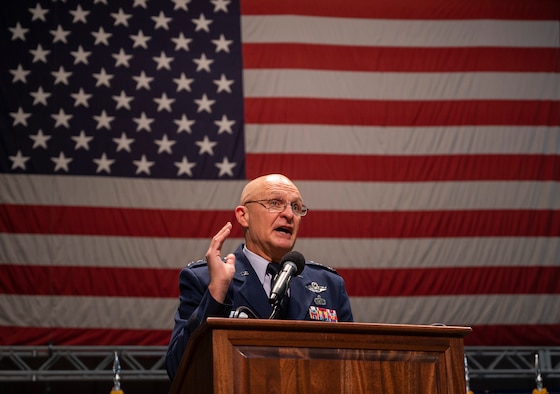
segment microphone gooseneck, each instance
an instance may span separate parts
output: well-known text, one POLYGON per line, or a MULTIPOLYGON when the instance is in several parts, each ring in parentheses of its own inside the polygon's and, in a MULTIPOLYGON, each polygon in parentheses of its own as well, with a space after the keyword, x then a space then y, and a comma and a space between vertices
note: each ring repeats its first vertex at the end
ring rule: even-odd
POLYGON ((281 269, 280 271, 273 280, 273 285, 269 297, 269 301, 273 309, 272 313, 269 319, 273 319, 277 317, 280 311, 281 302, 285 295, 286 295, 290 285, 291 279, 302 272, 305 267, 305 259, 303 255, 296 251, 291 251, 284 256, 280 262, 281 269))

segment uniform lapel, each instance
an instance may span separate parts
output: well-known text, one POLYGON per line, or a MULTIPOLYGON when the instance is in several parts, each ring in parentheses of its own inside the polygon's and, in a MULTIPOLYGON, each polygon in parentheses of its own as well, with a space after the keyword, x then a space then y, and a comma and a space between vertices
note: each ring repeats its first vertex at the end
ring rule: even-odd
POLYGON ((234 299, 234 308, 241 306, 247 306, 261 318, 268 318, 273 310, 268 302, 268 298, 255 272, 243 253, 241 250, 241 253, 235 253, 236 257, 236 273, 234 277, 234 285, 236 289, 235 293, 238 298, 234 299))
POLYGON ((289 304, 289 308, 285 319, 298 320, 305 320, 308 315, 309 306, 312 305, 314 294, 305 287, 306 279, 300 276, 297 276, 292 279, 290 286, 290 296, 291 300, 289 304))

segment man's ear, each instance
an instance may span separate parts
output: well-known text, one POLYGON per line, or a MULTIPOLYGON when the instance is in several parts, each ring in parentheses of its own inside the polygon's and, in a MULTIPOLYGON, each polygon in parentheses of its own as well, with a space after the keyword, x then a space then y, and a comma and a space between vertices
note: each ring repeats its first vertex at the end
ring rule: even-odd
POLYGON ((249 227, 248 226, 248 215, 249 215, 247 207, 241 205, 236 207, 235 211, 235 215, 238 222, 241 226, 243 228, 249 227))

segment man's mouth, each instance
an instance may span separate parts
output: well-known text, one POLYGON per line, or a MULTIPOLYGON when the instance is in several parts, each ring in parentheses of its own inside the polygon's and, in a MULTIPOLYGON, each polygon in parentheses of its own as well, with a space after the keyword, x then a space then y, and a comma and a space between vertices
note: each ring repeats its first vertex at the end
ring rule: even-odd
POLYGON ((276 231, 291 235, 293 231, 291 227, 279 227, 275 229, 276 231))

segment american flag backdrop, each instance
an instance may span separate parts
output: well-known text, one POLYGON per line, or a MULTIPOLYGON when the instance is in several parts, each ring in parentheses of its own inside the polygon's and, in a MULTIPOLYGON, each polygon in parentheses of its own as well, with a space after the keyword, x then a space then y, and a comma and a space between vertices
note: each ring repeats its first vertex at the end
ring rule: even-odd
POLYGON ((232 211, 248 178, 279 171, 294 179, 311 211, 303 220, 296 249, 306 257, 333 267, 345 278, 357 322, 468 325, 475 330, 464 342, 468 345, 560 345, 560 3, 556 0, 351 0, 107 0, 71 1, 21 0, 0 3, 0 345, 167 345, 178 300, 178 273, 186 263, 203 257, 211 238, 228 219, 235 229, 224 250, 232 251, 243 238, 232 211))

